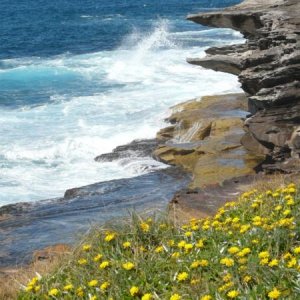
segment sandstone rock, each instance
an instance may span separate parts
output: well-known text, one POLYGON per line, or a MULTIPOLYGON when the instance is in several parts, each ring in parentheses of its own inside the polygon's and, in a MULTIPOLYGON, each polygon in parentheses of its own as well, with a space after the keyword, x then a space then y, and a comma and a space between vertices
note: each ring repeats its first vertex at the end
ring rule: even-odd
POLYGON ((249 154, 246 149, 242 146, 240 140, 244 134, 243 125, 243 120, 246 115, 245 110, 247 106, 246 97, 241 94, 230 94, 226 95, 205 97, 174 106, 173 113, 167 120, 174 124, 172 128, 167 127, 167 132, 172 135, 170 139, 161 140, 162 144, 154 151, 154 156, 159 160, 172 165, 179 165, 193 174, 193 179, 190 185, 191 188, 202 187, 214 183, 222 183, 224 180, 238 176, 255 173, 255 168, 261 161, 261 157, 249 154))

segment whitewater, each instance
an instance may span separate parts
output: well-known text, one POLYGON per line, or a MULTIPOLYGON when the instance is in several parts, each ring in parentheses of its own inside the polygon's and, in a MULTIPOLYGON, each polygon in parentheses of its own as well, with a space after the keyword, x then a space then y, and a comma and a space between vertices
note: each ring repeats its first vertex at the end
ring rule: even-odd
MULTIPOLYGON (((202 57, 207 46, 218 46, 230 43, 243 43, 242 35, 228 29, 174 30, 167 19, 161 19, 154 22, 147 32, 134 30, 119 41, 119 46, 111 50, 104 50, 82 54, 67 53, 45 57, 31 56, 0 60, 0 90, 1 94, 0 117, 0 206, 11 203, 39 200, 62 196, 66 189, 107 180, 132 177, 166 166, 150 158, 134 158, 102 163, 93 161, 96 156, 113 150, 116 146, 128 143, 135 139, 153 138, 158 130, 166 125, 163 120, 168 116, 170 106, 199 96, 241 91, 236 76, 203 69, 186 63, 186 57, 202 57), (14 100, 13 107, 9 99, 13 94, 14 100)), ((90 19, 90 15, 82 15, 81 19, 90 19)))

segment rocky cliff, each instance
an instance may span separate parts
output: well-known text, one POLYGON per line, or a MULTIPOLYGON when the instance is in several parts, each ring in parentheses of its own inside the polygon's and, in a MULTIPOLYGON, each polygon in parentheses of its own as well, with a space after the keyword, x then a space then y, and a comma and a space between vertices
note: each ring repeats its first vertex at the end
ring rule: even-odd
POLYGON ((187 62, 218 71, 226 72, 238 75, 239 80, 248 100, 248 108, 249 114, 244 123, 245 132, 241 141, 245 148, 252 152, 267 156, 262 168, 268 172, 278 170, 287 173, 300 170, 299 156, 300 152, 300 44, 299 36, 300 32, 300 20, 299 16, 300 6, 300 0, 245 0, 244 2, 236 6, 219 11, 189 15, 188 19, 200 24, 215 27, 225 27, 240 31, 248 41, 244 44, 227 46, 219 48, 211 48, 206 50, 207 56, 203 58, 189 58, 187 62))

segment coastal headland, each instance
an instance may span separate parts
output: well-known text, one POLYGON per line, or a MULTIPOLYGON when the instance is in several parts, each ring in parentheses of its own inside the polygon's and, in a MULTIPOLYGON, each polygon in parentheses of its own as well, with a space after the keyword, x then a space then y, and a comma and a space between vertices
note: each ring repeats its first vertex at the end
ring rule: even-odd
MULTIPOLYGON (((96 161, 116 159, 138 153, 142 156, 151 155, 158 160, 173 166, 166 170, 152 172, 137 179, 130 179, 96 184, 85 187, 68 190, 63 198, 45 201, 34 205, 24 203, 0 207, 1 232, 4 237, 2 241, 5 246, 0 254, 2 265, 10 268, 3 270, 4 278, 11 272, 11 265, 16 264, 16 256, 21 261, 28 262, 34 251, 52 244, 60 244, 65 238, 55 241, 56 224, 60 224, 62 229, 82 221, 88 226, 91 215, 95 220, 103 205, 102 195, 110 190, 109 203, 120 205, 137 197, 141 197, 141 205, 147 202, 152 205, 156 201, 159 208, 170 201, 169 209, 177 213, 176 218, 186 219, 192 216, 205 216, 214 214, 220 206, 236 197, 240 193, 256 182, 267 182, 280 174, 283 181, 287 178, 299 179, 300 161, 300 46, 299 38, 300 28, 300 3, 296 0, 279 0, 271 1, 247 0, 240 4, 223 10, 187 16, 188 20, 211 27, 230 28, 242 32, 247 43, 206 49, 207 56, 203 58, 187 58, 188 63, 219 71, 237 75, 245 93, 208 96, 182 103, 172 107, 172 115, 166 120, 171 125, 158 132, 155 140, 145 141, 135 141, 130 144, 116 149, 113 153, 96 157, 96 161), (13 238, 12 234, 26 239, 34 231, 39 236, 39 230, 45 239, 41 245, 19 245, 20 241, 13 238), (150 185, 146 191, 149 176, 157 184, 154 192, 150 185), (124 198, 118 202, 114 194, 123 190, 124 198), (78 220, 78 210, 85 207, 84 212, 78 220), (21 252, 26 247, 25 258, 21 252), (130 192, 128 185, 135 186, 130 192), (137 190, 137 184, 143 189, 137 190)), ((66 230, 67 235, 72 234, 72 230, 66 230)), ((73 234, 77 229, 73 227, 73 234)), ((35 255, 39 261, 39 255, 35 255)))

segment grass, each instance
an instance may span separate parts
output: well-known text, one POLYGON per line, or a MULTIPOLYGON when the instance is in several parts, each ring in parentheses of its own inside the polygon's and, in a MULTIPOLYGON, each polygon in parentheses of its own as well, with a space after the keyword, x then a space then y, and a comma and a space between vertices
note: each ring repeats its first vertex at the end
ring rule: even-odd
POLYGON ((91 300, 102 299, 116 300, 121 299, 168 299, 172 300, 187 299, 207 300, 216 299, 300 299, 300 196, 294 183, 278 189, 261 192, 254 190, 246 192, 235 202, 229 202, 217 212, 215 216, 203 219, 192 219, 188 224, 177 226, 166 218, 155 218, 143 219, 134 214, 128 223, 123 222, 107 228, 100 228, 92 232, 85 242, 79 246, 72 257, 53 273, 44 277, 34 277, 19 295, 17 299, 87 299, 91 300))

